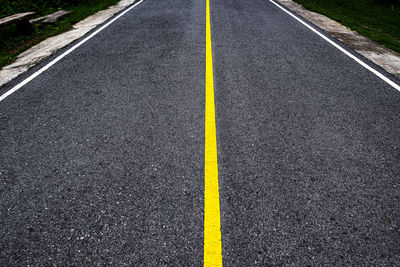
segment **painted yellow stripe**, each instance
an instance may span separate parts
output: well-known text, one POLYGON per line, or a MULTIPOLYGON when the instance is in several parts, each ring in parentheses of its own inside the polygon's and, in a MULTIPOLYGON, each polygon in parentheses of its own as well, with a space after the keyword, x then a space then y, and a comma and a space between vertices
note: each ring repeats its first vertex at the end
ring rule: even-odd
POLYGON ((210 15, 210 7, 209 0, 207 0, 206 15, 206 70, 205 89, 206 93, 205 106, 205 169, 204 224, 204 266, 222 266, 221 226, 220 221, 219 186, 218 181, 218 172, 217 149, 215 115, 214 90, 213 74, 212 51, 211 38, 210 15))

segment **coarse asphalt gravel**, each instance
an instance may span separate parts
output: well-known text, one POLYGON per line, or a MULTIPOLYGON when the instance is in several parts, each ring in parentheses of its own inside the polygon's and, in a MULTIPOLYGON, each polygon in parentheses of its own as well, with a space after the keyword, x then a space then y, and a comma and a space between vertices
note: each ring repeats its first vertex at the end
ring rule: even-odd
MULTIPOLYGON (((201 266, 203 260, 205 16, 205 1, 183 0, 156 1, 146 0, 12 95, 0 103, 0 266, 104 266, 201 266)), ((224 266, 400 266, 400 93, 267 1, 211 0, 211 16, 219 170, 223 258, 224 266)))

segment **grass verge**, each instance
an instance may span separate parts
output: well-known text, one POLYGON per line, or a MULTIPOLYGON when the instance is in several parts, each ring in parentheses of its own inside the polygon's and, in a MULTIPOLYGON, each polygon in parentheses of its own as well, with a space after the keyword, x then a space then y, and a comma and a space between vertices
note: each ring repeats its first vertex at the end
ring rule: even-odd
POLYGON ((378 0, 292 0, 310 10, 322 14, 377 42, 395 51, 400 53, 400 4, 386 4, 378 0))
MULTIPOLYGON (((48 37, 56 35, 71 29, 74 24, 98 11, 103 10, 110 6, 117 4, 120 0, 87 0, 85 1, 81 1, 81 3, 64 7, 64 9, 73 11, 73 13, 66 16, 54 25, 37 25, 33 34, 29 35, 22 35, 16 31, 16 27, 14 24, 0 29, 0 68, 13 62, 19 54, 48 37)), ((55 11, 50 9, 48 13, 54 12, 55 11)))

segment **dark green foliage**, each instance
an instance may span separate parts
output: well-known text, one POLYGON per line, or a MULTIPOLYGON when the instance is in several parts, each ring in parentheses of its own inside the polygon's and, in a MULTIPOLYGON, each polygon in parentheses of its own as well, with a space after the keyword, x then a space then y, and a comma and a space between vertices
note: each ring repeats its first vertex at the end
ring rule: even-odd
POLYGON ((72 0, 0 0, 0 17, 3 17, 18 13, 31 11, 35 11, 38 15, 43 15, 55 10, 78 4, 82 4, 88 1, 72 0))
POLYGON ((377 42, 382 44, 395 51, 400 52, 400 0, 293 0, 296 2, 301 4, 306 8, 325 15, 358 32, 368 37, 377 42))
POLYGON ((375 3, 383 5, 389 7, 400 7, 400 0, 375 0, 375 3))
POLYGON ((0 67, 10 63, 14 60, 18 54, 48 37, 61 33, 71 28, 74 24, 88 16, 111 5, 115 4, 120 0, 34 0, 30 1, 24 0, 0 0, 2 14, 10 15, 16 13, 28 11, 36 11, 38 16, 48 14, 53 12, 60 8, 73 11, 73 13, 66 16, 55 25, 36 25, 33 35, 25 35, 17 30, 15 24, 0 28, 0 67))

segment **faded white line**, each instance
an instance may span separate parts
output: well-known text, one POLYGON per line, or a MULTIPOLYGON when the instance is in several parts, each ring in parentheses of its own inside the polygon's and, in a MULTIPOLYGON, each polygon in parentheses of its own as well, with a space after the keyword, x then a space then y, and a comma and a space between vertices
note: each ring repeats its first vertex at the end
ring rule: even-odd
POLYGON ((28 77, 8 91, 2 95, 0 97, 0 102, 18 90, 44 72, 63 58, 75 50, 83 44, 95 36, 100 32, 132 9, 143 1, 144 0, 140 0, 140 1, 136 3, 115 17, 88 36, 60 55, 43 67, 39 70, 28 77))
POLYGON ((318 35, 332 45, 338 49, 352 59, 368 70, 373 73, 388 84, 397 90, 400 91, 400 85, 397 84, 391 80, 375 69, 371 67, 367 64, 355 56, 339 45, 330 39, 310 25, 283 7, 272 0, 268 0, 272 3, 289 15, 298 21, 318 35))

